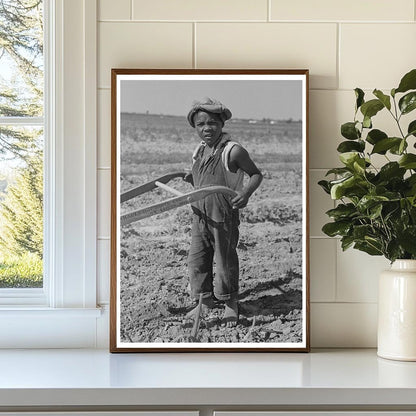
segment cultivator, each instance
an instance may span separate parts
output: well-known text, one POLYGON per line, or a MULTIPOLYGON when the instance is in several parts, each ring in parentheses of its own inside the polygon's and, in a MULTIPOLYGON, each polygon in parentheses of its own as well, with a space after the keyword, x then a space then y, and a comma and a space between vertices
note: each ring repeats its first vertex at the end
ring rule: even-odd
POLYGON ((133 188, 121 194, 120 199, 121 203, 148 192, 158 187, 167 191, 175 195, 175 197, 132 211, 121 216, 120 221, 121 226, 126 225, 157 214, 177 208, 181 206, 189 204, 205 198, 210 195, 217 193, 228 195, 232 197, 236 197, 236 192, 228 187, 222 186, 210 186, 198 189, 187 193, 183 193, 167 185, 168 182, 176 178, 184 178, 187 172, 173 172, 139 186, 133 188))
MULTIPOLYGON (((236 196, 236 192, 228 187, 220 186, 210 186, 195 190, 187 193, 183 193, 167 185, 168 182, 176 178, 184 178, 187 172, 173 172, 139 186, 133 188, 121 194, 120 199, 121 203, 148 192, 156 188, 164 189, 174 195, 174 197, 127 213, 121 216, 120 221, 121 226, 126 225, 157 214, 177 208, 181 206, 189 204, 205 198, 210 195, 217 193, 228 195, 232 197, 236 196)), ((199 328, 202 303, 202 296, 201 294, 195 315, 193 327, 190 335, 187 340, 194 343, 197 339, 197 333, 199 328)))

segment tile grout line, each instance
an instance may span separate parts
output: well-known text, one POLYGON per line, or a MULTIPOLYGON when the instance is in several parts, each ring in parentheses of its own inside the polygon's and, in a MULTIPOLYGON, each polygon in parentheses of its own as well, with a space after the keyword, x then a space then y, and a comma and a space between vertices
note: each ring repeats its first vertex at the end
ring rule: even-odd
MULTIPOLYGON (((349 92, 353 91, 354 87, 350 87, 352 88, 310 88, 309 91, 312 92, 322 92, 320 91, 329 92, 349 92)), ((111 87, 109 86, 99 86, 98 88, 97 86, 97 91, 111 91, 111 87)), ((375 88, 362 88, 364 92, 373 92, 371 91, 375 88)), ((389 88, 385 88, 386 92, 389 88)))
POLYGON ((336 306, 341 305, 377 305, 378 303, 377 301, 371 302, 373 301, 343 301, 339 302, 323 301, 312 301, 309 303, 313 304, 328 305, 332 305, 336 306))
POLYGON ((336 244, 334 246, 334 251, 335 269, 335 274, 334 279, 335 277, 334 288, 334 292, 333 296, 334 300, 334 303, 338 303, 338 254, 338 244, 340 244, 340 240, 336 240, 336 244))
POLYGON ((271 22, 271 0, 267 0, 267 21, 268 23, 271 22))
MULTIPOLYGON (((186 19, 184 20, 174 19, 104 19, 98 19, 97 23, 173 23, 171 24, 179 23, 212 23, 210 24, 221 23, 227 24, 236 23, 245 23, 249 24, 264 23, 289 24, 304 24, 308 25, 323 24, 331 24, 333 25, 338 24, 373 25, 393 24, 404 25, 402 24, 414 25, 414 20, 399 20, 395 21, 383 20, 375 21, 371 20, 367 21, 363 20, 362 21, 346 20, 345 21, 339 20, 273 20, 255 19, 251 20, 243 19, 227 19, 221 20, 217 19, 213 20, 198 20, 186 19)), ((132 9, 131 13, 133 13, 132 9)))
POLYGON ((340 63, 341 57, 341 43, 340 45, 341 39, 341 32, 340 34, 341 28, 341 24, 337 22, 337 28, 336 39, 337 45, 336 64, 337 84, 337 90, 339 90, 340 84, 340 75, 341 61, 340 63))
MULTIPOLYGON (((309 172, 325 172, 332 168, 308 168, 309 172)), ((98 165, 97 170, 111 170, 111 166, 99 166, 98 165)))
POLYGON ((133 0, 130 0, 130 20, 133 21, 133 0))
POLYGON ((195 22, 193 22, 192 27, 192 68, 196 69, 197 67, 197 63, 196 44, 196 34, 197 26, 196 28, 197 23, 195 22))
POLYGON ((331 241, 337 239, 335 240, 340 240, 340 237, 330 237, 323 234, 321 235, 315 235, 311 236, 310 234, 309 239, 312 240, 329 240, 331 241))

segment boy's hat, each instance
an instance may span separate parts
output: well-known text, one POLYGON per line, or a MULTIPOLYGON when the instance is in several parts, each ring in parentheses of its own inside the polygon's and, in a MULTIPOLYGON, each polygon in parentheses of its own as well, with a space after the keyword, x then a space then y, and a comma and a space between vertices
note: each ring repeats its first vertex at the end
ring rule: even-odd
POLYGON ((195 129, 195 124, 193 119, 195 115, 198 111, 204 111, 212 113, 217 114, 221 117, 222 121, 224 122, 232 117, 231 111, 220 102, 210 98, 206 97, 199 101, 194 101, 191 109, 188 114, 187 118, 190 125, 195 129))

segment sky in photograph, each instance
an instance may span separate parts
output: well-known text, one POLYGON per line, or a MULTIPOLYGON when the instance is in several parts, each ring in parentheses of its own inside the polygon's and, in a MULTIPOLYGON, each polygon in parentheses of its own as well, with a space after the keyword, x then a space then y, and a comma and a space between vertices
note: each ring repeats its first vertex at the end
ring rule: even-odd
POLYGON ((176 80, 145 80, 122 80, 120 89, 121 93, 121 101, 120 106, 121 112, 158 114, 186 116, 194 101, 207 97, 219 100, 231 110, 234 118, 262 119, 262 118, 298 120, 302 118, 302 82, 298 80, 254 80, 214 80, 190 80, 186 81, 176 80))

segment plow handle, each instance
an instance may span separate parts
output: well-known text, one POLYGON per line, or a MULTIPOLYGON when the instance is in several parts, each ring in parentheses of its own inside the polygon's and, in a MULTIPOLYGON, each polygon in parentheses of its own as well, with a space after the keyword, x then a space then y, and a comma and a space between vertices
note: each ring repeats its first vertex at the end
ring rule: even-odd
POLYGON ((233 198, 238 194, 233 190, 224 186, 209 186, 207 187, 198 189, 183 195, 179 196, 154 204, 128 213, 121 216, 120 221, 120 226, 126 225, 131 223, 175 208, 195 202, 215 193, 220 193, 231 196, 233 198))
POLYGON ((131 199, 137 196, 150 191, 157 187, 156 182, 159 182, 165 184, 171 180, 175 178, 180 177, 184 178, 187 172, 174 172, 165 175, 156 179, 139 186, 132 188, 125 192, 120 195, 120 201, 121 203, 131 199))

